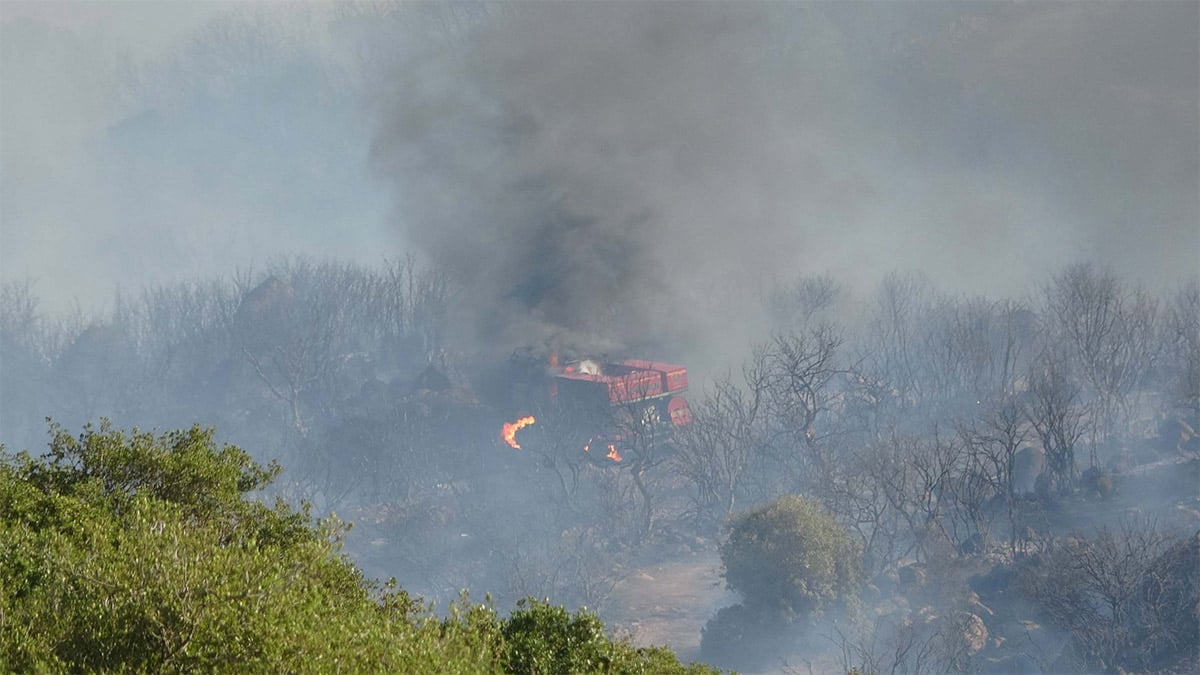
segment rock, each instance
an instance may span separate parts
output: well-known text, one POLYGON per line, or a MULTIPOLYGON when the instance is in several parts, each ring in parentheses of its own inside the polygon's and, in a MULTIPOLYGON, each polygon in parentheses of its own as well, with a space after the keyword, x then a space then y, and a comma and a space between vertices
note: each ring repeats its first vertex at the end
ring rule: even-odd
POLYGON ((1014 488, 1017 494, 1035 492, 1035 482, 1038 475, 1045 471, 1045 452, 1040 447, 1027 446, 1018 451, 1014 457, 1013 478, 1014 488))
POLYGON ((896 591, 899 585, 899 578, 898 573, 894 570, 890 569, 879 574, 870 582, 877 587, 882 594, 889 595, 896 591))
POLYGON ((1017 576, 1016 572, 1009 566, 1002 564, 995 564, 986 574, 974 576, 968 579, 968 586, 982 598, 991 599, 1003 594, 1010 589, 1017 576))
POLYGON ((1158 429, 1161 448, 1165 451, 1178 451, 1183 449, 1192 439, 1196 438, 1196 433, 1188 423, 1178 418, 1168 418, 1161 422, 1158 429))
POLYGON ((982 534, 977 532, 969 537, 960 544, 959 548, 961 553, 965 555, 975 555, 983 552, 985 548, 986 542, 982 534))
POLYGON ((959 619, 958 632, 967 650, 968 654, 973 655, 984 649, 988 644, 988 630, 983 620, 977 614, 966 613, 959 619))
POLYGON ((920 608, 916 614, 914 621, 916 623, 929 624, 935 621, 939 618, 939 614, 935 608, 927 605, 920 608))
POLYGON ((1076 654, 1074 649, 1069 642, 1068 644, 1064 645, 1062 652, 1054 660, 1050 666, 1049 672, 1066 674, 1085 673, 1094 672, 1094 669, 1089 669, 1076 654))
POLYGON ((923 565, 917 564, 912 564, 900 568, 898 571, 898 579, 901 585, 923 585, 926 577, 926 573, 923 565))
POLYGON ((1038 475, 1034 483, 1034 490, 1039 500, 1044 504, 1048 504, 1054 501, 1055 494, 1058 490, 1058 486, 1056 478, 1046 471, 1038 475))
POLYGON ((982 673, 1000 675, 1027 674, 1043 673, 1043 669, 1036 659, 1026 653, 989 662, 982 670, 982 673))
POLYGON ((1193 437, 1185 442, 1181 443, 1179 447, 1181 452, 1195 454, 1200 453, 1200 437, 1193 437))
POLYGON ((975 591, 970 591, 967 598, 967 604, 975 609, 984 613, 988 616, 994 616, 993 610, 983 603, 979 595, 975 591))
POLYGON ((1103 470, 1098 467, 1092 467, 1081 473, 1081 484, 1087 495, 1099 497, 1105 499, 1112 496, 1114 488, 1113 479, 1110 471, 1103 470))
POLYGON ((893 623, 900 624, 911 612, 909 604, 905 597, 897 595, 884 600, 876 607, 875 614, 882 617, 890 617, 893 623))

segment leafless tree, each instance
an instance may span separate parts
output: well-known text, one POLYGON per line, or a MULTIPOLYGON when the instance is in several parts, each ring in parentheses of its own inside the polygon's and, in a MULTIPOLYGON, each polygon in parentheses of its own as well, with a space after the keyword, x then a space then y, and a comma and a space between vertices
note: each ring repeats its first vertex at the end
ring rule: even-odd
POLYGON ((864 554, 864 569, 871 575, 889 567, 912 552, 916 541, 904 533, 906 522, 903 514, 895 508, 897 495, 892 491, 907 483, 907 467, 899 461, 892 445, 882 442, 876 442, 865 447, 851 451, 839 461, 833 464, 820 481, 815 481, 813 491, 848 530, 858 537, 864 554), (899 481, 895 480, 897 471, 904 474, 899 481))
POLYGON ((840 393, 834 386, 835 380, 845 372, 838 362, 840 348, 843 341, 839 331, 830 325, 819 325, 804 332, 777 336, 764 351, 762 376, 773 426, 782 436, 789 448, 806 448, 809 457, 818 467, 828 462, 822 453, 822 443, 832 431, 827 427, 823 429, 819 423, 832 412, 840 393))
POLYGON ((863 354, 858 360, 862 370, 871 373, 870 379, 887 382, 902 410, 916 405, 927 392, 921 376, 922 356, 921 323, 934 299, 933 288, 925 276, 918 273, 899 274, 894 272, 888 274, 879 285, 874 306, 869 312, 866 341, 860 348, 863 354))
POLYGON ((947 403, 969 405, 1002 397, 1013 392, 1020 367, 1028 358, 1034 337, 1031 314, 1021 305, 1012 301, 996 302, 981 298, 965 299, 943 298, 934 304, 923 322, 921 334, 923 358, 919 362, 924 390, 929 397, 942 401, 943 408, 947 403))
POLYGON ((1065 358, 1060 351, 1048 349, 1036 361, 1028 377, 1028 389, 1025 400, 1024 413, 1042 444, 1050 474, 1056 481, 1060 491, 1067 492, 1072 489, 1076 475, 1076 446, 1089 427, 1089 411, 1081 399, 1079 388, 1068 377, 1065 358))
POLYGON ((964 627, 952 617, 925 616, 910 616, 898 621, 892 616, 879 617, 867 625, 846 630, 834 625, 834 634, 830 637, 839 650, 843 672, 860 674, 893 675, 962 672, 968 656, 956 636, 964 627))
POLYGON ((642 503, 642 517, 638 537, 639 542, 645 541, 653 533, 657 512, 655 490, 652 484, 652 472, 667 461, 670 455, 668 445, 672 439, 671 421, 660 418, 656 405, 637 402, 622 406, 615 410, 613 427, 617 430, 617 442, 613 444, 619 459, 614 460, 615 468, 623 469, 631 477, 642 503))
POLYGON ((963 445, 955 438, 939 438, 936 433, 929 437, 895 434, 850 451, 833 463, 813 481, 811 490, 842 523, 861 540, 868 569, 875 571, 885 569, 903 557, 914 554, 921 560, 943 547, 938 543, 955 541, 953 523, 947 523, 948 509, 955 506, 953 482, 962 478, 963 445))
POLYGON ((733 512, 746 470, 755 453, 761 450, 766 441, 763 417, 767 386, 766 357, 762 350, 757 350, 751 363, 744 367, 742 373, 744 388, 727 376, 717 381, 703 399, 692 406, 693 424, 678 431, 677 451, 672 461, 677 471, 687 478, 696 490, 695 498, 698 515, 716 504, 726 518, 733 512))
POLYGON ((38 299, 33 291, 33 284, 29 279, 19 282, 5 282, 0 285, 0 335, 9 349, 23 348, 30 351, 36 351, 38 344, 37 331, 42 319, 38 299))
POLYGON ((983 477, 990 487, 990 493, 1002 498, 1008 522, 1010 552, 1015 555, 1017 551, 1017 522, 1020 509, 1014 481, 1015 462, 1017 453, 1029 440, 1030 431, 1020 403, 1014 395, 993 403, 989 403, 974 419, 958 422, 958 432, 965 445, 968 463, 972 471, 983 477))
POLYGON ((611 431, 611 416, 608 411, 599 411, 587 405, 575 405, 563 400, 554 400, 532 410, 537 421, 534 427, 525 432, 521 442, 522 450, 538 458, 538 470, 553 473, 556 490, 549 498, 564 516, 578 516, 587 506, 588 496, 581 493, 581 477, 586 476, 588 467, 612 468, 614 461, 608 457, 608 440, 600 434, 611 431))
POLYGON ((913 515, 921 519, 911 523, 920 543, 920 550, 928 552, 932 543, 930 536, 957 543, 961 539, 952 528, 958 521, 947 517, 953 505, 952 496, 958 482, 964 479, 965 473, 962 466, 964 447, 957 437, 941 434, 935 426, 931 435, 922 438, 904 439, 901 446, 907 453, 907 461, 912 467, 915 480, 910 486, 913 515))
POLYGON ((1069 346, 1071 360, 1095 401, 1096 424, 1092 428, 1096 440, 1101 440, 1124 427, 1130 412, 1130 397, 1150 373, 1157 355, 1156 324, 1158 311, 1156 301, 1144 291, 1126 288, 1111 270, 1087 264, 1069 266, 1043 289, 1044 317, 1048 324, 1051 339, 1069 346))
POLYGON ((934 400, 940 395, 936 384, 929 380, 929 356, 926 352, 933 328, 928 323, 939 299, 927 278, 918 273, 891 273, 879 284, 872 303, 866 307, 861 318, 861 327, 847 351, 853 356, 846 360, 841 385, 841 428, 857 436, 859 445, 886 439, 897 432, 910 433, 927 425, 932 415, 943 407, 934 400))
POLYGON ((145 382, 138 356, 139 322, 135 306, 125 294, 117 291, 112 309, 103 317, 94 318, 81 325, 79 330, 60 352, 54 362, 54 382, 51 388, 51 408, 68 417, 81 422, 100 418, 139 420, 141 392, 145 382))
POLYGON ((786 333, 809 328, 816 323, 828 322, 835 317, 830 316, 846 293, 841 284, 828 274, 815 276, 804 276, 791 283, 782 285, 771 290, 766 299, 766 304, 774 329, 782 333, 786 333))
POLYGON ((1056 542, 1023 575, 1021 585, 1062 626, 1069 630, 1095 667, 1114 669, 1118 667, 1141 670, 1152 667, 1152 660, 1163 647, 1177 647, 1180 639, 1191 640, 1195 638, 1181 622, 1187 623, 1187 615, 1194 611, 1197 589, 1194 555, 1187 555, 1187 545, 1180 546, 1181 539, 1161 529, 1153 522, 1127 519, 1115 530, 1104 527, 1091 538, 1076 536, 1056 542))
POLYGON ((61 332, 53 333, 54 324, 48 321, 40 309, 31 281, 18 282, 4 282, 0 287, 0 405, 0 439, 21 448, 44 431, 42 420, 51 412, 47 409, 49 396, 46 385, 53 361, 61 350, 61 332))
POLYGON ((848 372, 844 374, 840 388, 842 392, 840 411, 841 427, 851 439, 857 438, 859 444, 868 444, 884 438, 896 428, 900 415, 897 391, 884 374, 874 370, 870 361, 866 359, 860 359, 849 367, 848 372))
POLYGON ((608 539, 594 528, 583 526, 571 526, 556 537, 552 535, 534 540, 509 538, 502 555, 507 565, 506 574, 510 594, 514 600, 525 597, 550 597, 567 606, 585 606, 595 611, 602 611, 617 585, 629 575, 627 553, 610 550, 608 539))
POLYGON ((345 356, 359 350, 353 331, 365 312, 356 299, 369 297, 368 280, 353 267, 330 263, 316 264, 300 259, 279 267, 253 289, 246 289, 232 324, 234 340, 254 373, 274 397, 286 405, 289 422, 299 437, 306 437, 311 421, 305 410, 322 407, 321 398, 336 394, 335 377, 345 356))
POLYGON ((138 353, 147 407, 154 410, 153 417, 161 423, 177 418, 177 424, 194 424, 202 416, 213 421, 219 416, 219 387, 214 381, 216 372, 235 349, 230 339, 229 323, 236 310, 238 298, 233 284, 221 281, 207 282, 187 282, 150 288, 143 291, 136 307, 138 353))
POLYGON ((372 285, 372 307, 381 328, 380 345, 385 360, 403 368, 410 368, 417 364, 433 363, 444 370, 451 370, 456 364, 445 362, 446 341, 445 337, 446 323, 453 301, 452 287, 447 276, 439 271, 426 269, 410 257, 388 263, 382 273, 376 276, 372 285))
POLYGON ((1174 404, 1186 411, 1193 425, 1200 421, 1200 281, 1192 280, 1180 286, 1171 297, 1166 312, 1164 348, 1166 353, 1166 365, 1169 370, 1168 385, 1174 404))

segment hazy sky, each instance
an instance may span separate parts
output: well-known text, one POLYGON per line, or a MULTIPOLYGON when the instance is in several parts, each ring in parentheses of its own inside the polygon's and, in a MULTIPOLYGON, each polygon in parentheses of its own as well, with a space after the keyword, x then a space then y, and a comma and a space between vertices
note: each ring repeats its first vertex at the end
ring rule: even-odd
POLYGON ((30 277, 51 306, 107 300, 114 288, 220 273, 292 254, 331 255, 373 263, 414 250, 457 274, 478 304, 480 331, 504 331, 506 315, 532 316, 548 330, 588 331, 617 322, 637 330, 702 321, 686 310, 768 279, 826 272, 864 288, 890 269, 923 269, 941 285, 972 293, 1018 293, 1068 261, 1095 260, 1153 286, 1167 284, 1200 268, 1200 3, 548 3, 434 6, 171 3, 2 3, 0 9, 0 270, 5 281, 30 277))

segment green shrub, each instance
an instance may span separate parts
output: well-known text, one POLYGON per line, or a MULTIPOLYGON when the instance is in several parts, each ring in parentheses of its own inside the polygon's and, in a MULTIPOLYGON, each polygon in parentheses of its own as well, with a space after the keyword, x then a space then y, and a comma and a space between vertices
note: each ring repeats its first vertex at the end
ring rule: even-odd
POLYGON ((214 444, 212 432, 197 428, 158 436, 136 431, 128 435, 105 426, 75 438, 55 428, 47 456, 3 456, 0 467, 0 671, 277 671, 373 670, 386 663, 435 666, 445 655, 443 645, 424 635, 414 613, 421 608, 398 590, 373 588, 340 552, 338 541, 347 526, 333 519, 314 524, 306 511, 245 498, 268 483, 279 469, 256 466, 241 449, 214 444), (396 648, 403 637, 420 645, 407 651, 396 648))
POLYGON ((708 661, 729 667, 757 670, 770 666, 785 647, 803 634, 803 621, 831 607, 854 602, 861 579, 861 554, 845 530, 813 500, 797 496, 785 496, 767 505, 742 514, 735 520, 728 540, 719 548, 727 586, 743 595, 743 603, 722 609, 705 627, 701 642, 701 655, 708 661))
POLYGON ((503 632, 508 648, 507 671, 521 673, 572 673, 602 670, 611 663, 611 642, 605 637, 603 623, 593 614, 582 609, 573 616, 564 608, 534 599, 518 601, 518 608, 504 624, 503 632))
POLYGON ((49 453, 41 458, 0 453, 0 672, 200 672, 591 673, 707 673, 706 666, 683 667, 667 649, 639 649, 607 639, 600 619, 584 611, 573 616, 546 603, 525 604, 504 621, 488 606, 471 604, 465 593, 441 618, 390 583, 383 587, 368 581, 340 551, 340 538, 349 526, 333 519, 314 524, 306 509, 295 511, 280 501, 270 506, 248 497, 278 474, 278 467, 261 468, 237 447, 215 445, 212 431, 197 428, 156 436, 135 430, 129 435, 103 426, 73 437, 55 427, 49 453))
POLYGON ((504 623, 502 630, 507 651, 504 670, 509 673, 545 675, 567 675, 579 673, 605 673, 633 675, 703 675, 719 672, 701 664, 682 665, 671 651, 660 648, 635 648, 623 640, 612 640, 606 637, 603 624, 595 614, 583 608, 573 615, 564 608, 545 601, 530 598, 518 602, 518 607, 504 623))
POLYGON ((815 501, 799 496, 785 496, 767 505, 744 514, 735 521, 729 539, 720 549, 727 586, 743 595, 747 609, 780 614, 789 617, 818 613, 830 606, 854 597, 861 581, 861 554, 844 528, 815 501))
POLYGON ((795 625, 776 613, 752 610, 742 603, 719 609, 716 616, 708 622, 702 632, 701 655, 706 661, 741 670, 754 672, 767 670, 772 666, 777 666, 776 657, 787 645, 789 636, 795 637, 795 625))

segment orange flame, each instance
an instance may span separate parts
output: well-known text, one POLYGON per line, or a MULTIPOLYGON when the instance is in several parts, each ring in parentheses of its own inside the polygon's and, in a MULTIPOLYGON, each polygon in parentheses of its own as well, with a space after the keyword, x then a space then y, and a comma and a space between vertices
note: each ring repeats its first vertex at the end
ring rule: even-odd
POLYGON ((535 423, 536 419, 532 416, 525 416, 513 422, 507 422, 503 424, 502 433, 503 440, 511 447, 515 449, 521 449, 521 446, 517 443, 515 438, 517 431, 535 423))
MULTIPOLYGON (((609 444, 608 449, 607 458, 615 462, 621 462, 622 458, 614 444, 609 444)), ((595 439, 591 437, 583 447, 584 452, 590 452, 590 447, 595 439)))

